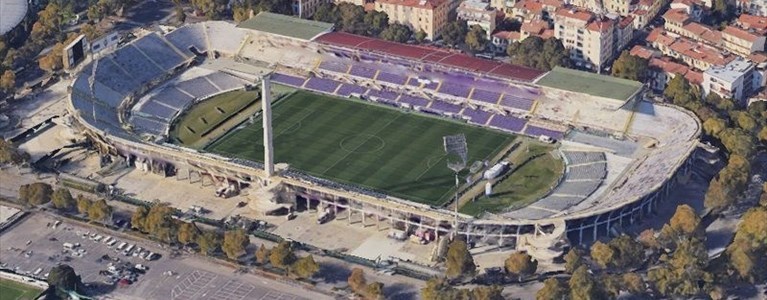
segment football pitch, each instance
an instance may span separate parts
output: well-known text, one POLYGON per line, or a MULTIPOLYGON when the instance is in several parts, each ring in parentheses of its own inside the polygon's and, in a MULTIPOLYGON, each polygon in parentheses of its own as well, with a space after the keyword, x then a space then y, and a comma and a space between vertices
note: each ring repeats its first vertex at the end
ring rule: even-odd
MULTIPOLYGON (((291 167, 315 176, 367 188, 405 199, 431 205, 442 205, 450 199, 455 182, 452 171, 447 168, 442 138, 446 135, 462 133, 466 135, 469 151, 469 164, 475 161, 489 159, 516 138, 512 135, 461 123, 404 112, 391 108, 302 91, 298 91, 275 104, 273 108, 273 126, 275 161, 289 163, 291 167)), ((206 147, 207 151, 230 157, 263 162, 263 147, 261 121, 233 131, 206 147)))
POLYGON ((0 300, 31 300, 36 298, 43 291, 35 287, 19 283, 9 280, 4 279, 0 279, 0 300))

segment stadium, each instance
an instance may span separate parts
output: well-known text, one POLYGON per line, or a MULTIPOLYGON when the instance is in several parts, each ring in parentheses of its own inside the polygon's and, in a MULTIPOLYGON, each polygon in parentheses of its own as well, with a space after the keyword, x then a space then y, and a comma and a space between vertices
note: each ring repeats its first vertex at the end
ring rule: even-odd
POLYGON ((676 184, 685 180, 701 128, 697 118, 682 108, 646 101, 644 87, 637 82, 560 68, 545 72, 430 47, 400 44, 334 31, 331 24, 262 13, 239 25, 218 21, 189 24, 168 32, 150 32, 110 53, 98 56, 79 67, 71 87, 69 107, 76 122, 103 153, 118 155, 139 169, 169 176, 194 173, 212 178, 224 186, 259 190, 250 206, 301 205, 329 210, 338 216, 362 218, 362 224, 428 230, 439 236, 457 234, 473 242, 534 250, 542 258, 562 254, 557 248, 566 243, 584 243, 613 234, 649 215, 676 184), (464 134, 469 151, 463 161, 471 166, 456 174, 447 167, 443 136, 464 134), (514 161, 510 171, 498 178, 482 179, 482 172, 503 160, 514 161), (557 140, 554 145, 538 141, 541 135, 557 140), (488 182, 498 194, 484 196, 488 182))

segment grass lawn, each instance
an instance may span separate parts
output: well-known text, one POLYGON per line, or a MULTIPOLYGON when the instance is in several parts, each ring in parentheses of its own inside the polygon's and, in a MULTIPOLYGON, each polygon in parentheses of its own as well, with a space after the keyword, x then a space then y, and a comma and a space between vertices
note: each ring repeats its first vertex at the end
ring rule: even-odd
POLYGON ((0 300, 32 300, 42 292, 42 290, 35 287, 19 283, 9 280, 4 279, 0 279, 0 300))
MULTIPOLYGON (((470 162, 487 159, 513 140, 514 136, 474 126, 400 111, 395 109, 301 91, 275 104, 273 111, 275 161, 288 163, 293 167, 315 176, 365 187, 409 200, 432 205, 442 205, 448 200, 454 187, 453 173, 446 166, 442 137, 446 135, 464 133, 468 141, 470 162)), ((205 150, 222 155, 263 162, 262 130, 260 121, 230 133, 208 146, 205 150)))
POLYGON ((218 95, 203 101, 195 105, 176 120, 179 120, 172 125, 170 136, 174 137, 177 143, 195 148, 205 144, 216 136, 209 133, 244 109, 257 103, 260 97, 258 91, 247 91, 239 90, 218 95))
POLYGON ((523 151, 522 155, 516 158, 513 163, 519 166, 513 173, 494 186, 493 193, 490 197, 483 196, 475 201, 467 203, 460 208, 460 212, 470 215, 478 216, 485 212, 498 212, 512 207, 521 207, 529 204, 543 197, 562 174, 564 170, 564 165, 562 161, 549 154, 553 147, 531 144, 528 153, 526 149, 520 149, 516 151, 523 151))

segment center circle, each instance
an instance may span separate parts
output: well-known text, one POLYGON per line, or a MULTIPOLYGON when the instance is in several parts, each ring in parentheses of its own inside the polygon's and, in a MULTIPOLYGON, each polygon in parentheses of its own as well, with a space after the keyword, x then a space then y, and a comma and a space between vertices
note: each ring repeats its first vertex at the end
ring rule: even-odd
POLYGON ((376 152, 382 150, 385 146, 384 140, 379 137, 374 135, 364 134, 359 134, 346 137, 339 144, 340 148, 345 151, 353 153, 369 153, 376 152))

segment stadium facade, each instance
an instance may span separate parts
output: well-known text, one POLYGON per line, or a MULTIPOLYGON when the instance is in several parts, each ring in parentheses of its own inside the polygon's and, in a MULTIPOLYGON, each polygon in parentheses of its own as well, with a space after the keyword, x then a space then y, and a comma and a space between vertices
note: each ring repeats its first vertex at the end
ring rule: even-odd
POLYGON ((564 240, 574 243, 587 242, 633 224, 650 214, 688 172, 700 130, 699 121, 691 113, 673 106, 645 101, 643 87, 635 82, 560 69, 548 73, 438 49, 398 44, 344 33, 328 32, 327 27, 279 18, 280 26, 242 28, 219 20, 190 24, 167 33, 151 33, 82 66, 71 87, 69 107, 76 121, 103 152, 118 155, 139 168, 168 176, 186 172, 202 174, 243 186, 270 187, 280 201, 311 201, 349 217, 362 217, 362 225, 384 227, 406 224, 444 235, 456 232, 472 241, 534 250, 542 257, 560 255, 554 247, 564 240), (258 86, 260 78, 269 72, 273 82, 330 95, 364 98, 376 102, 516 134, 534 136, 546 135, 561 140, 561 148, 554 154, 562 157, 567 167, 558 185, 543 198, 526 207, 474 217, 397 198, 382 193, 313 176, 288 168, 278 168, 275 175, 267 177, 260 163, 219 156, 167 143, 171 122, 190 106, 220 93, 258 86), (299 25, 296 36, 283 29, 299 25))

